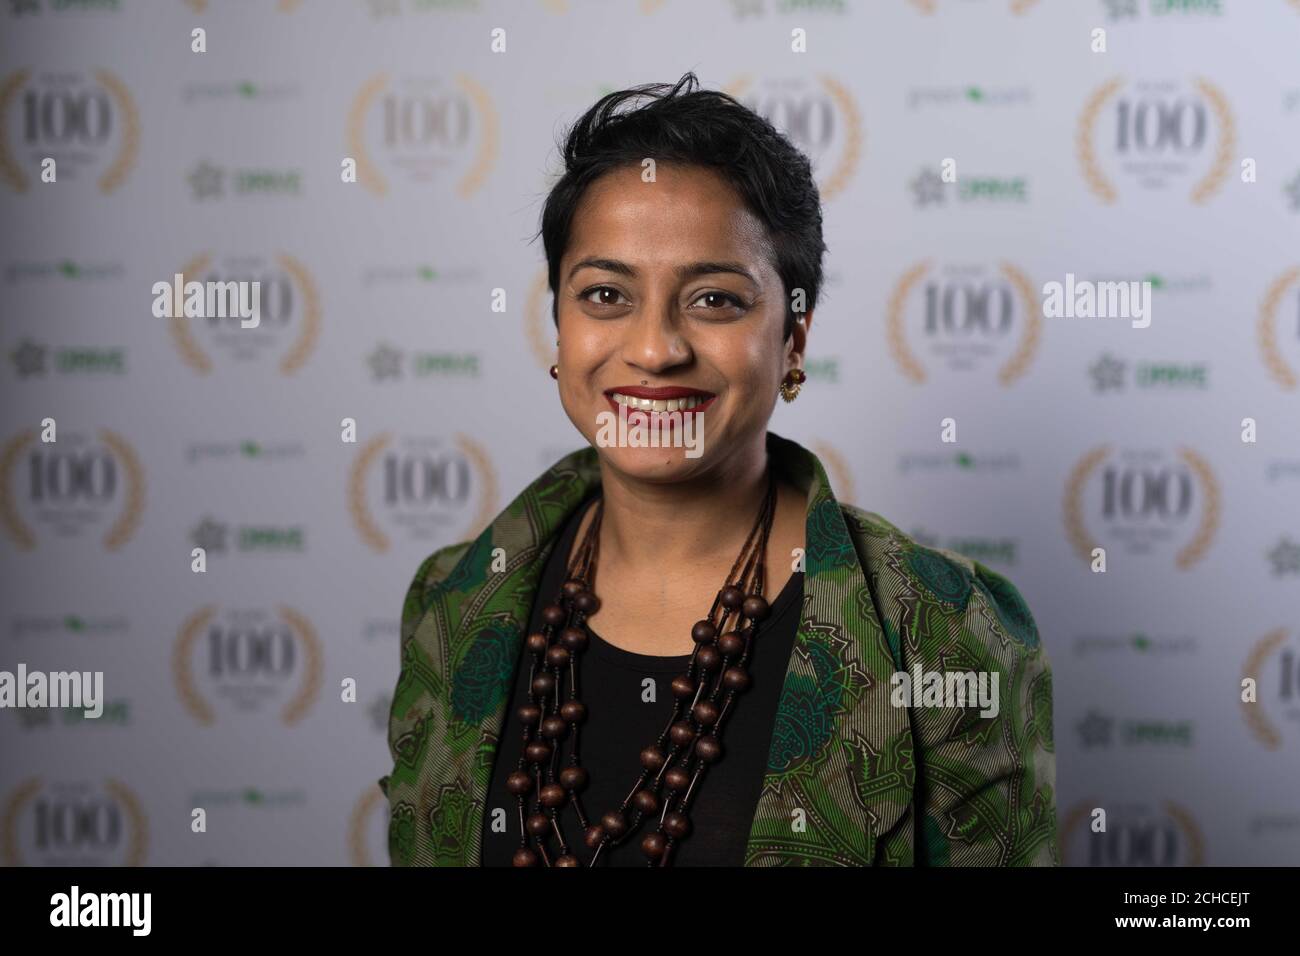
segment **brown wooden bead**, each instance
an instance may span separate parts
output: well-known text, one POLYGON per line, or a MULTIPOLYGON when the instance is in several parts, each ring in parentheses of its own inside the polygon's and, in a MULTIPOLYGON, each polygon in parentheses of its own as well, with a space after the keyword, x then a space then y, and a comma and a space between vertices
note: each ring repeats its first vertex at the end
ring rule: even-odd
POLYGON ((643 749, 640 753, 640 760, 642 767, 653 772, 659 770, 664 764, 665 760, 664 756, 656 746, 651 745, 643 749))
POLYGON ((582 582, 575 579, 567 579, 562 586, 562 592, 566 597, 571 599, 586 588, 582 582))
POLYGON ((571 656, 570 652, 565 646, 553 645, 547 651, 545 657, 547 664, 553 667, 563 667, 568 664, 571 656))
POLYGON ((559 857, 553 866, 568 868, 576 868, 581 866, 580 862, 576 857, 571 854, 566 854, 559 857))
POLYGON ((739 655, 744 650, 745 642, 743 637, 739 634, 733 631, 724 634, 719 638, 717 646, 720 652, 725 656, 732 657, 739 655))
POLYGON ((516 770, 509 775, 506 782, 507 790, 512 794, 517 796, 526 795, 531 791, 533 782, 533 776, 527 772, 522 770, 516 770))
POLYGON ((526 726, 531 726, 536 725, 541 718, 542 714, 542 709, 537 705, 531 703, 527 703, 520 706, 517 711, 518 716, 522 724, 526 726))
POLYGON ((560 771, 560 783, 568 791, 577 791, 583 789, 588 783, 589 775, 587 769, 580 766, 569 766, 560 771))
POLYGON ((548 644, 547 638, 544 634, 538 633, 533 633, 528 636, 527 643, 528 650, 535 654, 540 654, 545 652, 548 644))
POLYGON ((682 791, 689 785, 690 777, 687 771, 683 768, 679 766, 673 766, 664 775, 665 786, 674 791, 682 791))
POLYGON ((676 839, 683 839, 690 831, 690 824, 686 815, 679 812, 671 812, 665 816, 663 823, 664 831, 670 836, 676 839))
POLYGON ((642 788, 635 793, 632 800, 632 804, 640 811, 645 814, 651 814, 657 811, 659 803, 655 794, 650 790, 642 788))
POLYGON ((719 713, 718 707, 708 700, 700 700, 692 710, 692 715, 698 724, 706 727, 710 726, 718 719, 719 713))
POLYGON ((769 603, 763 597, 756 594, 751 594, 744 599, 741 610, 744 618, 756 622, 766 619, 770 611, 769 603))
POLYGON ((535 675, 532 681, 531 688, 535 695, 544 697, 550 694, 555 688, 555 678, 549 672, 542 672, 535 675))
POLYGON ((512 861, 514 867, 529 867, 538 865, 539 860, 537 852, 528 847, 522 847, 515 852, 512 861))
POLYGON ((560 605, 552 604, 548 604, 543 608, 542 615, 542 619, 544 623, 552 626, 557 626, 562 625, 567 618, 567 613, 560 605))
POLYGON ((551 828, 550 818, 545 814, 540 812, 529 815, 526 822, 526 828, 530 835, 537 836, 541 836, 550 832, 551 828))
POLYGON ((560 710, 560 715, 567 721, 571 723, 580 722, 585 719, 587 711, 585 705, 580 701, 576 699, 569 699, 562 704, 560 710))
POLYGON ((567 791, 560 785, 556 783, 550 783, 543 786, 539 794, 539 800, 542 805, 549 808, 555 808, 563 806, 568 797, 567 791))
POLYGON ((705 763, 713 763, 722 757, 722 745, 718 737, 711 735, 700 737, 696 744, 695 751, 705 763))
POLYGON ((587 615, 590 615, 596 612, 600 605, 599 599, 592 591, 584 589, 577 594, 573 600, 573 605, 575 609, 587 615))
POLYGON ((713 641, 717 633, 715 625, 708 620, 700 620, 693 625, 692 632, 692 639, 699 644, 705 644, 713 641))
POLYGON ((641 843, 641 848, 644 855, 651 860, 657 860, 661 858, 666 848, 666 839, 664 835, 656 831, 650 833, 645 836, 641 843))
POLYGON ((566 627, 561 631, 559 639, 561 644, 571 652, 577 652, 586 648, 588 641, 588 635, 584 629, 576 627, 566 627))
POLYGON ((595 850, 606 838, 606 834, 604 828, 598 824, 589 827, 584 834, 584 842, 589 849, 595 850))
POLYGON ((698 666, 706 672, 710 672, 718 668, 722 662, 722 655, 716 647, 711 645, 698 647, 695 659, 698 666))
POLYGON ((544 762, 550 758, 552 750, 551 745, 543 741, 530 741, 525 748, 525 758, 527 761, 535 764, 544 762))
POLYGON ((734 585, 728 585, 719 592, 719 600, 722 606, 730 610, 734 610, 740 608, 743 604, 745 596, 743 591, 738 587, 734 585))
POLYGON ((610 811, 602 816, 600 823, 602 827, 612 838, 617 839, 626 833, 628 825, 626 820, 620 811, 610 811))
POLYGON ((696 691, 696 683, 690 678, 685 675, 680 675, 672 679, 671 686, 671 690, 674 696, 680 699, 692 697, 696 691))
POLYGON ((690 743, 696 737, 696 730, 686 721, 677 721, 671 727, 669 733, 670 738, 673 743, 679 746, 684 746, 690 743))
POLYGON ((547 716, 542 722, 541 729, 542 736, 552 740, 562 739, 567 735, 568 729, 568 724, 562 717, 555 715, 547 716))
POLYGON ((742 692, 751 685, 751 677, 744 668, 732 666, 725 671, 722 677, 723 687, 729 691, 742 692))

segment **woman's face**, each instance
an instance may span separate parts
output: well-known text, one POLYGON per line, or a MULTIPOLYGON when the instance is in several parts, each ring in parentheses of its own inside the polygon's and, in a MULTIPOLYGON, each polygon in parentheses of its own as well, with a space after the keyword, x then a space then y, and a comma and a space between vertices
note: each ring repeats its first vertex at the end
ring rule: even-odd
POLYGON ((677 481, 710 471, 741 448, 761 447, 781 381, 790 369, 801 366, 809 313, 786 342, 783 338, 787 301, 764 226, 723 178, 704 167, 658 164, 654 182, 643 182, 641 166, 608 172, 588 187, 572 221, 568 247, 561 261, 557 307, 559 338, 559 392, 566 414, 608 464, 624 474, 646 480, 677 481), (653 410, 694 415, 699 455, 687 448, 607 446, 601 439, 602 423, 617 422, 620 403, 628 407, 630 424, 645 420, 642 404, 657 401, 653 410))

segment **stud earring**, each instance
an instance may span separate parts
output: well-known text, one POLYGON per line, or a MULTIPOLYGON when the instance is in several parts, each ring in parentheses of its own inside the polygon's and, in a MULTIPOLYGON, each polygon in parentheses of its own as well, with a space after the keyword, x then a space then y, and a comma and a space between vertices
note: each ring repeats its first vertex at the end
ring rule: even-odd
POLYGON ((782 382, 779 389, 781 397, 787 403, 794 401, 798 394, 802 385, 806 380, 806 375, 802 369, 796 368, 790 371, 782 382))
POLYGON ((554 379, 558 380, 558 364, 553 364, 549 370, 550 376, 554 379))

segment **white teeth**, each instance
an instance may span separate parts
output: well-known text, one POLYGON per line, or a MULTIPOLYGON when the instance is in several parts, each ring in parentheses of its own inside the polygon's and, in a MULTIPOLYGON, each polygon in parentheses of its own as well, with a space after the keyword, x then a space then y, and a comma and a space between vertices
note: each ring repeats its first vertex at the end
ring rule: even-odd
POLYGON ((694 408, 703 403, 706 399, 700 396, 690 396, 678 399, 662 400, 655 400, 635 397, 615 392, 610 395, 616 404, 626 406, 631 410, 635 409, 659 412, 685 410, 694 408))

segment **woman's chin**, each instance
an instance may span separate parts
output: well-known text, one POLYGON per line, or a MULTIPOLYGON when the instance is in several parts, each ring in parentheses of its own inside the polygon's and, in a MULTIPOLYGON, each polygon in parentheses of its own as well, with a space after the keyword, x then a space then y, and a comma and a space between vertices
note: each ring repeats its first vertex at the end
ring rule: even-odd
POLYGON ((683 447, 597 447, 597 452, 603 462, 628 477, 641 480, 668 482, 684 479, 698 473, 704 458, 694 449, 683 447))

